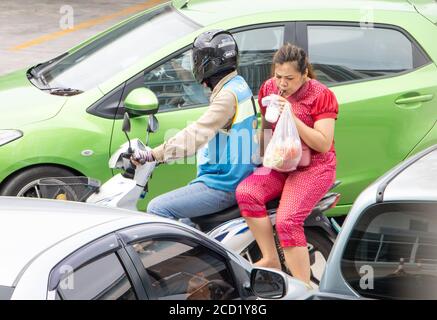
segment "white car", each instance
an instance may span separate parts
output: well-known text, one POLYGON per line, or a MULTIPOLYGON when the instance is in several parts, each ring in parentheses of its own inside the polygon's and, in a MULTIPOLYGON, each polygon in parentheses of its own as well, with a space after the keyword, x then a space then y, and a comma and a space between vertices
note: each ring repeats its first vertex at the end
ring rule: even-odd
MULTIPOLYGON (((437 299, 437 144, 404 161, 381 177, 360 194, 347 217, 337 238, 328 260, 319 288, 311 294, 301 298, 315 300, 354 299, 437 299)), ((296 299, 295 293, 299 286, 290 285, 285 274, 269 270, 261 270, 254 268, 252 272, 252 288, 259 297, 275 299, 296 299)))
POLYGON ((82 203, 40 199, 0 197, 0 299, 185 299, 211 299, 220 300, 253 298, 250 282, 251 265, 243 258, 227 250, 216 241, 196 230, 175 221, 125 210, 105 208, 82 203))

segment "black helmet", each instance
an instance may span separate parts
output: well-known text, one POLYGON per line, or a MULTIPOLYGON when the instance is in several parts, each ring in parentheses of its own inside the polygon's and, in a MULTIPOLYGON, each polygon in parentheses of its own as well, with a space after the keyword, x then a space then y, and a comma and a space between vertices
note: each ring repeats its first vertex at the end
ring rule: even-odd
POLYGON ((211 30, 201 34, 193 41, 193 50, 192 54, 193 60, 193 73, 196 80, 200 83, 218 73, 228 70, 233 70, 237 69, 238 61, 238 49, 237 44, 231 33, 223 30, 211 30))

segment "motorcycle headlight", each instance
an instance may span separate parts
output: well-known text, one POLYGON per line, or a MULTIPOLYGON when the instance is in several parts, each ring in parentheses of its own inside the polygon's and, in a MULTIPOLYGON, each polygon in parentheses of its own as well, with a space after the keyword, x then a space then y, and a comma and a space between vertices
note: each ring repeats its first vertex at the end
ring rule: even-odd
POLYGON ((21 131, 17 130, 0 130, 0 146, 4 145, 17 139, 18 139, 23 136, 23 133, 21 131))

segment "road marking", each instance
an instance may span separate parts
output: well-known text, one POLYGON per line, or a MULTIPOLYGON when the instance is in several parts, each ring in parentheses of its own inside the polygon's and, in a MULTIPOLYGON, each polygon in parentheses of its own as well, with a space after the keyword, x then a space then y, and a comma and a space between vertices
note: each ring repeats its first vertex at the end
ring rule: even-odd
POLYGON ((71 29, 62 30, 45 35, 23 43, 19 45, 13 47, 8 50, 10 51, 17 51, 41 44, 42 43, 53 40, 74 32, 92 27, 97 25, 119 17, 139 12, 152 7, 165 1, 161 0, 150 0, 145 2, 129 7, 119 11, 112 14, 89 20, 81 23, 71 29))

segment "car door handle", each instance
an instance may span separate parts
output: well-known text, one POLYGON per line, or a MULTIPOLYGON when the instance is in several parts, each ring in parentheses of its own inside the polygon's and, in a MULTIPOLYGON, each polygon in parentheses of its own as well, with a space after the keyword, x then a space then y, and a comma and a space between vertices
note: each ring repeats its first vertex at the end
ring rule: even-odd
POLYGON ((406 98, 399 98, 396 100, 395 101, 396 104, 411 104, 415 103, 426 102, 431 101, 434 97, 434 95, 432 94, 428 94, 424 95, 420 95, 406 98))

